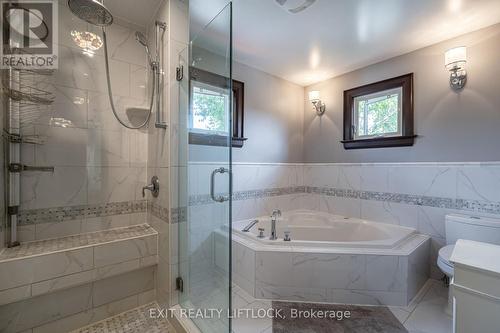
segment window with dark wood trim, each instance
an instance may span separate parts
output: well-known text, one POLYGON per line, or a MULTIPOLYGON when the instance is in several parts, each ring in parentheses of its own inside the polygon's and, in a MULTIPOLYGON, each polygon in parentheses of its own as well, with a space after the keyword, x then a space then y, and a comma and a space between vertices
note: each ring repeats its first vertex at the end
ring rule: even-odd
POLYGON ((413 103, 413 73, 370 84, 344 91, 344 139, 342 142, 345 149, 354 149, 411 146, 414 144, 415 135, 414 130, 413 103), (390 118, 390 122, 382 117, 381 124, 374 124, 372 119, 368 120, 372 115, 368 114, 369 107, 369 103, 379 103, 383 100, 391 99, 392 107, 397 109, 397 114, 395 114, 393 109, 390 118), (360 107, 364 110, 362 113, 360 107))
MULTIPOLYGON (((245 140, 248 140, 244 136, 244 83, 236 80, 232 80, 232 86, 228 78, 221 75, 210 72, 194 67, 190 67, 190 79, 189 86, 191 103, 192 104, 194 87, 199 83, 226 91, 231 87, 232 91, 232 129, 231 145, 232 147, 241 148, 245 140)), ((202 132, 194 130, 190 127, 189 136, 189 143, 197 145, 228 146, 229 142, 227 135, 219 133, 207 131, 202 132)), ((190 106, 190 113, 194 112, 191 104, 190 106)))

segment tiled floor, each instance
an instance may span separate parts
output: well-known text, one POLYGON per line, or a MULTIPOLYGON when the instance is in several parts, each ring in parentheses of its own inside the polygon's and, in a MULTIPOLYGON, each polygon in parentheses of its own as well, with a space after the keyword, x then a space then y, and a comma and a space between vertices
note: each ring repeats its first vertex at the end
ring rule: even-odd
POLYGON ((427 290, 420 294, 420 298, 405 308, 390 308, 396 316, 404 325, 410 333, 452 333, 452 318, 444 312, 448 299, 448 288, 445 287, 442 282, 434 280, 430 280, 426 286, 427 290))
MULTIPOLYGON (((408 329, 409 333, 452 333, 452 320, 444 311, 447 301, 447 289, 441 282, 430 279, 411 304, 406 307, 390 307, 391 310, 401 323, 408 329)), ((272 319, 253 319, 239 318, 233 320, 233 333, 272 333, 272 319)), ((233 288, 233 306, 235 309, 250 308, 271 308, 271 301, 255 299, 237 286, 233 288)))
POLYGON ((128 311, 107 319, 79 329, 70 333, 175 333, 175 331, 166 319, 161 319, 151 318, 148 314, 149 309, 153 307, 158 309, 158 304, 154 303, 151 303, 135 309, 128 311))
MULTIPOLYGON (((398 319, 408 329, 409 333, 452 333, 452 319, 444 311, 447 301, 447 289, 440 281, 429 280, 414 301, 406 307, 389 307, 398 319)), ((171 333, 175 332, 166 320, 150 319, 146 310, 157 305, 153 303, 136 309, 129 311, 75 331, 71 333, 171 333)), ((237 318, 232 321, 233 333, 272 333, 272 320, 267 318, 259 319, 237 318)), ((234 285, 233 290, 233 308, 238 309, 267 309, 271 307, 271 301, 255 299, 240 288, 234 285)), ((214 321, 205 329, 218 332, 217 328, 225 330, 225 325, 218 321, 214 321)), ((209 304, 210 297, 206 300, 209 304)))

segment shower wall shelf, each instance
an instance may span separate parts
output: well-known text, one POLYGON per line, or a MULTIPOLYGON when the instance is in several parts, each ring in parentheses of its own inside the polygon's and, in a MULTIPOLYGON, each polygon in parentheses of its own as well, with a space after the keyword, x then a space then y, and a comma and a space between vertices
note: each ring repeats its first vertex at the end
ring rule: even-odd
POLYGON ((53 74, 54 70, 33 70, 10 68, 2 72, 1 81, 2 93, 8 97, 5 127, 1 133, 6 142, 6 164, 8 165, 6 193, 7 203, 7 231, 10 235, 7 247, 12 248, 20 245, 17 235, 18 212, 20 203, 21 171, 35 171, 54 172, 54 167, 27 166, 22 164, 21 157, 21 144, 28 144, 42 145, 45 141, 40 137, 35 135, 21 136, 21 127, 33 124, 44 110, 51 107, 55 100, 54 88, 50 78, 53 74))
POLYGON ((55 169, 53 166, 33 166, 25 165, 18 163, 11 163, 8 168, 9 172, 13 172, 17 173, 25 171, 30 171, 47 172, 51 172, 53 173, 55 169))
POLYGON ((55 95, 53 92, 53 86, 47 79, 55 72, 47 70, 36 70, 10 69, 10 76, 4 76, 2 81, 3 83, 3 88, 8 97, 15 101, 22 102, 26 102, 32 105, 51 105, 55 100, 55 95))
POLYGON ((45 144, 45 138, 41 136, 37 135, 24 135, 22 136, 18 134, 12 134, 5 131, 4 131, 3 135, 6 140, 11 143, 26 144, 41 145, 45 144))

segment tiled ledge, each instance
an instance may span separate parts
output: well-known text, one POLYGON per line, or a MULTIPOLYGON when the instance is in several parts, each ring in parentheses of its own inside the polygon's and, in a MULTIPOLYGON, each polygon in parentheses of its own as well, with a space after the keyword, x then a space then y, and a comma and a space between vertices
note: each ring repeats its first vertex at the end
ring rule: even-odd
POLYGON ((27 242, 17 247, 11 248, 6 248, 0 252, 0 264, 9 260, 18 260, 26 257, 43 255, 55 252, 68 251, 78 248, 98 245, 111 242, 157 234, 153 228, 146 224, 142 224, 129 227, 113 229, 103 231, 87 233, 59 238, 37 241, 27 242))
POLYGON ((157 264, 157 232, 147 224, 135 226, 54 239, 26 243, 17 248, 5 249, 0 253, 0 305, 6 304, 86 283, 95 281, 130 271, 157 264))

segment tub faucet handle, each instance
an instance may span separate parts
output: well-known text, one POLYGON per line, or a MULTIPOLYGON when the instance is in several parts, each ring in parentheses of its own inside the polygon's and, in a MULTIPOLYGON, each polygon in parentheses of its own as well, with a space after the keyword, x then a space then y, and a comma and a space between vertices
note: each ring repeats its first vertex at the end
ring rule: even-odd
POLYGON ((271 220, 271 225, 270 240, 275 240, 277 239, 276 232, 276 223, 277 217, 280 217, 281 215, 281 210, 279 209, 275 209, 272 211, 271 220))
POLYGON ((264 234, 265 229, 263 228, 258 228, 259 234, 257 237, 259 238, 263 238, 265 237, 264 234))
POLYGON ((284 241, 291 241, 290 235, 290 231, 284 231, 285 237, 284 236, 284 241))

